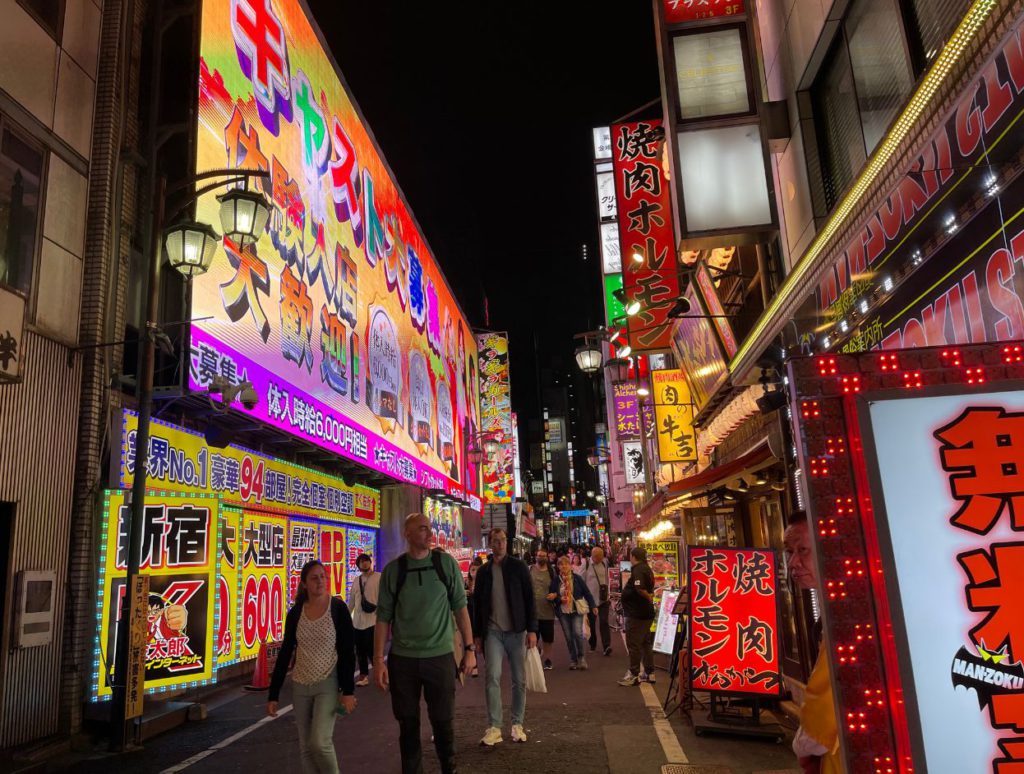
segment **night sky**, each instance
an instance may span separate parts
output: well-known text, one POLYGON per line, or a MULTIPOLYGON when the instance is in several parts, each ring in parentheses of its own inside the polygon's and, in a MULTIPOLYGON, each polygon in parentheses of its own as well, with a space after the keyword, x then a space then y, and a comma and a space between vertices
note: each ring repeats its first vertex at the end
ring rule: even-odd
POLYGON ((349 86, 472 326, 484 326, 484 297, 488 298, 491 329, 510 331, 513 408, 526 418, 538 416, 535 368, 557 354, 571 359, 572 335, 595 327, 601 322, 598 239, 591 132, 659 96, 651 2, 630 2, 418 3, 310 0, 310 5, 349 86), (582 261, 582 244, 586 243, 589 259, 582 261), (535 331, 540 351, 534 355, 535 331))

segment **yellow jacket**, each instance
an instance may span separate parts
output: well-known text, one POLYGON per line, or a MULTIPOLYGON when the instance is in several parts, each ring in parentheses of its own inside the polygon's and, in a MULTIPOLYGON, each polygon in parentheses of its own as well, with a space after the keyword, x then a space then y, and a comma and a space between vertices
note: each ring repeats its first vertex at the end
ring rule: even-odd
POLYGON ((844 768, 840 751, 839 736, 826 644, 823 640, 811 675, 806 686, 804 702, 800 711, 800 720, 803 731, 822 746, 828 748, 829 752, 822 759, 821 774, 843 774, 844 768))

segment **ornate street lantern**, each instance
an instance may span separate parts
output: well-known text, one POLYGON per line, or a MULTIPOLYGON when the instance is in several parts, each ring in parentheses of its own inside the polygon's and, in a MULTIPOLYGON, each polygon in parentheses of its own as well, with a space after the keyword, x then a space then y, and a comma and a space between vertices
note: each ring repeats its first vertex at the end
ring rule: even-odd
POLYGON ((213 228, 205 224, 194 222, 184 222, 171 227, 165 233, 164 239, 166 252, 170 265, 188 278, 203 274, 210 268, 220 238, 213 228))

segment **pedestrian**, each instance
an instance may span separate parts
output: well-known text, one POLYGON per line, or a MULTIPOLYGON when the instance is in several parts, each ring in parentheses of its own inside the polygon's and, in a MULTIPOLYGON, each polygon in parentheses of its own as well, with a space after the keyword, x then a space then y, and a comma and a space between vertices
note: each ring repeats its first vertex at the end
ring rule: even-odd
POLYGON ((354 694, 354 631, 349 611, 345 603, 329 594, 326 570, 321 562, 313 559, 302 566, 294 607, 286 615, 284 636, 269 689, 267 715, 277 717, 279 694, 294 653, 295 663, 292 673, 292 704, 298 730, 301 766, 306 774, 337 773, 339 769, 333 738, 336 711, 340 706, 347 713, 353 712, 357 704, 354 694))
MULTIPOLYGON (((802 770, 807 774, 838 774, 841 770, 838 725, 835 714, 827 651, 819 618, 812 631, 818 647, 818 655, 804 693, 804 701, 800 709, 800 725, 794 738, 792 746, 802 770)), ((818 590, 818 571, 814 556, 809 524, 805 511, 798 511, 791 514, 784 536, 784 550, 789 578, 798 589, 818 590)))
POLYGON ((493 528, 488 536, 493 558, 477 572, 474 596, 477 632, 486 633, 486 640, 476 639, 476 645, 486 661, 486 692, 489 726, 480 742, 490 747, 502 741, 502 716, 501 671, 503 658, 508 657, 512 682, 511 735, 512 742, 527 742, 524 726, 526 700, 525 667, 526 648, 537 647, 537 617, 530 572, 524 561, 507 554, 507 534, 502 528, 493 528))
POLYGON ((596 650, 598 631, 599 627, 604 656, 612 655, 611 636, 608 618, 610 607, 608 563, 605 559, 604 550, 600 547, 594 547, 591 552, 589 558, 584 562, 582 575, 591 594, 598 603, 596 607, 592 607, 588 615, 590 627, 589 648, 592 653, 596 650))
MULTIPOLYGON (((473 630, 474 643, 483 636, 477 630, 477 626, 474 608, 473 594, 475 587, 475 582, 478 571, 483 564, 483 559, 479 556, 475 556, 471 563, 467 573, 466 585, 467 607, 473 630)), ((479 676, 478 665, 474 665, 470 675, 475 678, 479 676)))
POLYGON ((359 678, 355 684, 358 688, 369 685, 369 662, 373 654, 374 631, 376 624, 376 606, 379 590, 380 574, 372 569, 372 558, 364 552, 357 557, 356 564, 361 573, 351 585, 348 597, 348 606, 351 613, 355 632, 355 640, 359 671, 359 678))
POLYGON ((403 774, 419 774, 422 770, 420 732, 420 697, 425 697, 442 774, 453 774, 456 770, 453 721, 456 677, 475 667, 476 658, 461 571, 453 557, 439 550, 431 550, 432 532, 429 520, 421 513, 411 513, 405 520, 406 553, 385 565, 380 582, 374 649, 374 676, 378 688, 391 693, 392 709, 400 729, 400 749, 403 774), (458 670, 453 660, 455 625, 466 645, 458 670), (392 643, 386 664, 384 658, 384 648, 389 638, 392 643))
POLYGON ((653 600, 654 584, 654 576, 646 560, 646 550, 638 546, 630 551, 631 570, 629 579, 621 594, 621 602, 626 620, 626 641, 629 658, 629 669, 619 684, 625 686, 637 685, 643 679, 655 684, 653 656, 653 638, 652 625, 655 615, 653 600), (645 672, 641 674, 641 662, 645 672))
POLYGON ((530 567, 530 573, 538 622, 539 646, 545 671, 553 669, 550 653, 554 642, 555 608, 553 603, 558 599, 558 594, 550 589, 557 581, 555 572, 549 561, 547 550, 542 547, 536 552, 534 565, 530 567))
POLYGON ((570 670, 585 670, 589 668, 585 653, 583 624, 586 612, 581 612, 581 608, 586 606, 593 607, 595 602, 582 578, 572 571, 571 560, 567 557, 561 557, 558 561, 558 572, 556 578, 552 583, 551 592, 556 594, 558 615, 568 647, 570 659, 570 670), (581 599, 585 604, 581 605, 581 599))

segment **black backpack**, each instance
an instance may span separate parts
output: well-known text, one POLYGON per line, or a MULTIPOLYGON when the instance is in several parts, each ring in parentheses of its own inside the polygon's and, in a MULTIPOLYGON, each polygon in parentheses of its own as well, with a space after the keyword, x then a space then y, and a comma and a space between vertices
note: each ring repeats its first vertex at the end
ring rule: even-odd
MULTIPOLYGON (((446 589, 449 607, 453 600, 453 592, 443 566, 442 559, 442 551, 436 548, 431 550, 430 555, 432 566, 438 577, 446 589)), ((395 608, 397 609, 400 593, 406 581, 409 572, 408 563, 408 553, 403 553, 398 559, 398 573, 395 592, 395 608)), ((426 568, 418 568, 415 572, 423 572, 426 568)))

